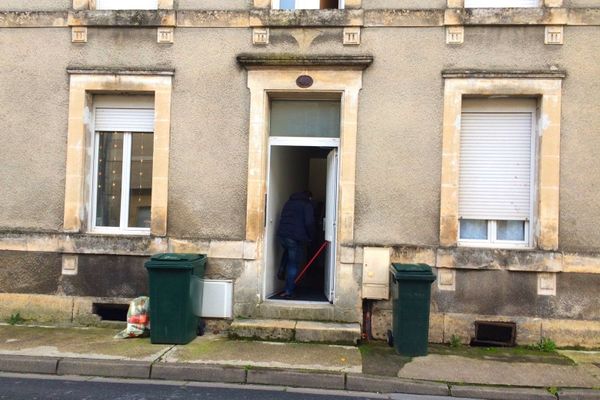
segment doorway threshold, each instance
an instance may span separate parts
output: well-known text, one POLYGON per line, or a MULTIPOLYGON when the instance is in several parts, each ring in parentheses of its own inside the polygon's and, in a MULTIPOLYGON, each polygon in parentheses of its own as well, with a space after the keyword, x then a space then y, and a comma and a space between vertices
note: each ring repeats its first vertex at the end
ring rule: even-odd
POLYGON ((318 301, 304 300, 292 298, 293 299, 286 299, 270 298, 266 300, 265 299, 265 303, 272 304, 283 305, 287 304, 292 305, 330 305, 329 301, 318 301))
POLYGON ((292 301, 298 301, 314 303, 329 303, 329 302, 322 289, 312 289, 309 287, 297 287, 295 293, 291 298, 287 297, 282 297, 280 292, 267 298, 269 300, 273 300, 289 302, 292 301))

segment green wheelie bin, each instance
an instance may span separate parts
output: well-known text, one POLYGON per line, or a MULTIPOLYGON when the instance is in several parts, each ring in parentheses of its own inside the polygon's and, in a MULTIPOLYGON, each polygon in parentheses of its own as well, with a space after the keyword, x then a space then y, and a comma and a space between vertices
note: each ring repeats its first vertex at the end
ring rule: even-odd
POLYGON ((393 320, 392 331, 388 331, 388 343, 394 346, 397 353, 407 356, 422 356, 427 354, 428 348, 428 338, 430 307, 431 285, 436 279, 431 267, 425 264, 392 264, 390 269, 393 279, 392 295, 393 309, 393 320))
POLYGON ((187 344, 197 336, 198 324, 198 317, 194 315, 192 307, 192 295, 191 284, 192 274, 203 279, 207 255, 195 254, 164 253, 154 255, 145 264, 149 277, 150 319, 151 327, 150 332, 151 344, 187 344))

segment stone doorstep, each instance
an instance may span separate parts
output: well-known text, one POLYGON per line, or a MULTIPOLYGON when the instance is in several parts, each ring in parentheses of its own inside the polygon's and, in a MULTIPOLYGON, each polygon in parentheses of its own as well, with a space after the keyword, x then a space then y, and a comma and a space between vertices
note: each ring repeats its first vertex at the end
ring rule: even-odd
POLYGON ((268 319, 235 319, 230 327, 230 337, 235 338, 248 338, 262 340, 275 340, 324 343, 351 344, 355 345, 361 337, 361 329, 359 323, 346 323, 324 322, 268 319))

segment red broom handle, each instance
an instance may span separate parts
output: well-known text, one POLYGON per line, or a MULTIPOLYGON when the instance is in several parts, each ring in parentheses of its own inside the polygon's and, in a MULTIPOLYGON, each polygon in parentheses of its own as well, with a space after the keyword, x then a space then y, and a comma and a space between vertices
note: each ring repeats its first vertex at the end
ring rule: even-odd
POLYGON ((324 242, 315 254, 307 264, 296 278, 294 282, 297 284, 310 266, 321 253, 329 243, 328 241, 324 241, 324 242))

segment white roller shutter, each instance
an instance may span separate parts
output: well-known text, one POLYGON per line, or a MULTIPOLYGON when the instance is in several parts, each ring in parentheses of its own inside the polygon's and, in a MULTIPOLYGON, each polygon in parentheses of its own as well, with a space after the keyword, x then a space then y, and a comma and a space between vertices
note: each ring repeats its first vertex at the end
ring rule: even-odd
POLYGON ((464 5, 465 8, 500 8, 535 7, 540 7, 540 0, 465 0, 464 5))
POLYGON ((127 132, 154 132, 154 110, 143 108, 110 108, 98 107, 95 111, 95 131, 108 131, 112 132, 116 131, 127 132))
POLYGON ((521 220, 530 219, 531 211, 531 195, 532 173, 531 169, 533 112, 463 112, 461 120, 459 180, 459 217, 466 219, 521 220))

